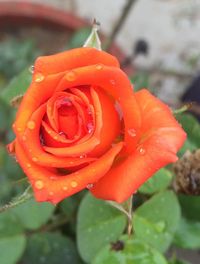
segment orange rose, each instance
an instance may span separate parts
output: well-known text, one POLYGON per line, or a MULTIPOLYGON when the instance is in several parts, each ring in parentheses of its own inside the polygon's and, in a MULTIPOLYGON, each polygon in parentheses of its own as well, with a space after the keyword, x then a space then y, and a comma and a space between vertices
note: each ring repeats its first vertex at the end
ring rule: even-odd
POLYGON ((93 195, 101 199, 112 200, 123 202, 132 194, 151 176, 159 169, 169 163, 177 160, 176 154, 186 138, 186 134, 174 118, 169 108, 145 89, 135 93, 129 80, 123 71, 119 69, 119 64, 116 58, 105 52, 92 48, 80 48, 50 56, 40 57, 35 62, 33 80, 24 97, 17 114, 16 120, 13 126, 16 138, 8 147, 11 152, 15 152, 18 161, 27 176, 34 190, 36 201, 49 201, 56 204, 63 199, 86 188, 90 189, 93 195))

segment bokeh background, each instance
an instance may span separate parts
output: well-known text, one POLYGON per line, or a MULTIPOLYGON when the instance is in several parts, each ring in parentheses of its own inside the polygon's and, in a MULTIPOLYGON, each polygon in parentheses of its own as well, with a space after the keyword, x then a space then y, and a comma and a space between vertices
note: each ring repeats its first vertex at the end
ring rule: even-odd
MULTIPOLYGON (((27 185, 22 172, 13 158, 7 155, 5 145, 14 137, 10 129, 20 97, 16 98, 22 92, 21 88, 28 84, 31 79, 31 73, 27 73, 37 56, 43 54, 50 54, 71 48, 78 47, 83 44, 89 33, 94 18, 101 23, 100 32, 105 48, 118 57, 123 68, 129 75, 137 90, 143 87, 147 87, 156 95, 166 102, 173 108, 180 108, 184 102, 195 102, 190 109, 191 113, 199 119, 200 111, 200 79, 199 75, 200 65, 200 0, 194 0, 100 0, 54 0, 4 1, 0 0, 0 138, 0 205, 4 204, 17 195, 23 193, 27 185), (12 78, 19 75, 16 80, 12 78), (13 96, 16 100, 10 100, 13 96)), ((47 204, 38 206, 33 200, 9 213, 0 215, 0 264, 20 263, 24 264, 39 263, 82 263, 74 243, 76 234, 75 229, 76 211, 83 194, 81 194, 72 199, 68 199, 57 208, 47 204), (65 234, 69 234, 71 240, 57 233, 51 233, 55 230, 59 230, 65 234), (12 255, 17 257, 8 259, 8 247, 12 255), (21 230, 25 228, 25 237, 21 230), (53 245, 48 241, 56 241, 53 245), (10 236, 17 239, 9 240, 10 236), (25 241, 29 237, 28 242, 28 247, 25 241), (57 249, 61 252, 58 257, 57 249), (17 224, 19 219, 21 224, 17 224), (21 250, 17 250, 18 245, 21 250)), ((175 245, 167 254, 170 256, 175 254, 194 264, 200 263, 200 238, 195 237, 195 246, 183 249, 175 249, 175 245)), ((193 205, 192 219, 198 222, 196 229, 200 237, 200 208, 200 198, 189 197, 186 201, 188 208, 193 205)), ((191 150, 196 148, 192 145, 191 150)))

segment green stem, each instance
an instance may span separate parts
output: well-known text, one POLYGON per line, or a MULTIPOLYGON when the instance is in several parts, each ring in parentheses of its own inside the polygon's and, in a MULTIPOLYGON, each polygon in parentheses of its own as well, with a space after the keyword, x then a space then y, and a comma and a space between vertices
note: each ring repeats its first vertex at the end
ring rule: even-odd
POLYGON ((127 218, 128 222, 127 228, 127 232, 128 236, 131 236, 133 228, 132 221, 132 215, 133 217, 132 208, 133 200, 133 196, 131 196, 127 202, 128 202, 128 210, 127 210, 123 207, 124 206, 120 204, 112 201, 107 201, 108 204, 117 209, 121 212, 125 214, 127 218))
POLYGON ((181 108, 173 110, 173 114, 180 114, 188 110, 192 107, 192 103, 188 103, 188 104, 183 105, 181 108))
POLYGON ((23 194, 13 199, 7 204, 1 207, 0 208, 0 213, 1 213, 8 210, 21 204, 25 202, 33 197, 33 194, 28 191, 31 189, 31 186, 28 186, 28 187, 24 192, 23 194))

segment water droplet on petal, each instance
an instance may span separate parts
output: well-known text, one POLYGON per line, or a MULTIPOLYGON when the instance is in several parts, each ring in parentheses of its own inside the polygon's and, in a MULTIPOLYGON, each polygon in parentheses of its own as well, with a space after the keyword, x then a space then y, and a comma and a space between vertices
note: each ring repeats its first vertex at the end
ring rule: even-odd
POLYGON ((141 147, 140 149, 139 147, 139 152, 142 156, 143 155, 147 152, 146 151, 145 149, 141 147))
POLYGON ((86 154, 81 155, 79 156, 82 160, 82 158, 86 158, 86 154))
POLYGON ((73 188, 77 187, 78 183, 76 181, 72 181, 71 184, 71 185, 73 188))
POLYGON ((37 73, 34 77, 34 81, 38 83, 42 82, 44 79, 44 75, 40 73, 37 73))
POLYGON ((87 186, 87 189, 89 189, 93 188, 94 185, 91 183, 92 184, 87 184, 86 188, 87 186))
POLYGON ((37 162, 38 160, 35 156, 34 158, 33 156, 32 161, 37 162))
POLYGON ((35 183, 35 187, 38 189, 42 189, 44 186, 44 185, 43 181, 39 180, 38 179, 35 183))
POLYGON ((58 139, 58 136, 56 136, 52 137, 56 140, 58 139))
POLYGON ((60 130, 59 135, 65 138, 67 137, 65 133, 62 131, 61 132, 60 130))
POLYGON ((113 86, 114 85, 116 84, 115 80, 110 80, 110 82, 113 86))
POLYGON ((96 67, 97 70, 102 70, 103 68, 103 64, 97 64, 96 67))
POLYGON ((17 127, 17 131, 21 132, 23 130, 19 127, 17 127))
POLYGON ((131 128, 132 129, 128 129, 128 133, 131 137, 135 137, 136 136, 136 132, 135 129, 131 128))
POLYGON ((32 130, 35 128, 35 122, 34 121, 30 121, 27 123, 27 127, 32 130))
POLYGON ((62 190, 63 189, 65 191, 69 188, 67 186, 63 186, 62 190))
POLYGON ((94 128, 94 125, 92 123, 88 123, 87 125, 87 129, 89 134, 93 132, 94 128))
POLYGON ((66 79, 69 81, 74 81, 76 79, 76 75, 75 74, 73 71, 69 71, 66 75, 66 79))
POLYGON ((34 67, 35 69, 34 65, 32 65, 29 67, 29 71, 32 75, 34 72, 34 67))
POLYGON ((51 190, 49 193, 50 196, 53 196, 54 194, 51 190))
POLYGON ((22 138, 23 141, 27 141, 25 140, 27 139, 25 135, 23 135, 22 138))
POLYGON ((27 167, 30 168, 31 166, 31 164, 29 163, 27 163, 27 167))

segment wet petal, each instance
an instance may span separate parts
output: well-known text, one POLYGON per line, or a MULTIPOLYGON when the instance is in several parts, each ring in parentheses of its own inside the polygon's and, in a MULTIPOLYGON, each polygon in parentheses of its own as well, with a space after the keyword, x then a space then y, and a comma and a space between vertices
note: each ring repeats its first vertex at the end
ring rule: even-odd
POLYGON ((167 106, 159 100, 153 96, 146 90, 143 90, 135 94, 141 109, 144 122, 141 129, 141 135, 139 144, 135 152, 113 168, 96 184, 92 190, 93 195, 99 198, 109 200, 114 200, 118 202, 123 202, 132 194, 150 177, 158 170, 169 163, 174 162, 178 159, 176 155, 177 152, 184 142, 186 137, 185 133, 175 119, 167 106))
POLYGON ((82 67, 90 65, 99 63, 103 63, 105 65, 110 66, 119 67, 119 63, 115 57, 103 51, 100 51, 94 48, 84 47, 86 48, 78 48, 63 52, 54 55, 38 57, 35 63, 34 73, 37 74, 38 72, 43 74, 45 75, 50 74, 54 74, 59 72, 63 72, 67 70, 70 70, 75 68, 82 67))
POLYGON ((49 201, 55 204, 63 199, 76 193, 80 191, 85 188, 89 184, 93 183, 97 181, 109 170, 112 165, 113 161, 116 156, 120 151, 122 149, 123 143, 117 144, 98 160, 94 161, 93 163, 88 166, 73 173, 65 175, 60 176, 57 174, 52 172, 46 168, 39 166, 30 160, 29 159, 18 141, 16 141, 16 155, 24 171, 28 177, 30 182, 33 187, 36 199, 39 202, 45 201, 49 201))

